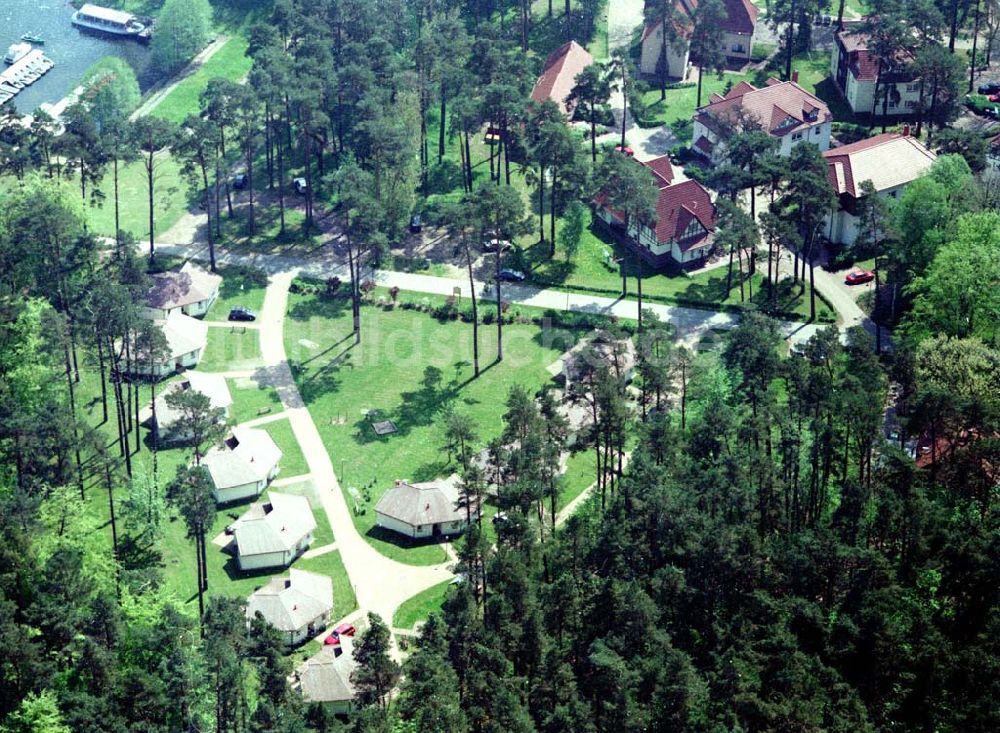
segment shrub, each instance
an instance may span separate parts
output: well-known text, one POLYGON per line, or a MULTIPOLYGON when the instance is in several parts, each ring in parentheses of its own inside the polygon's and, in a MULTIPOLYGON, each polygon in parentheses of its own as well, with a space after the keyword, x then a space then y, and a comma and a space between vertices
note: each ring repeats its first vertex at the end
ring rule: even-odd
POLYGON ((339 277, 334 276, 327 279, 325 285, 325 294, 328 296, 333 296, 340 287, 341 281, 339 277))

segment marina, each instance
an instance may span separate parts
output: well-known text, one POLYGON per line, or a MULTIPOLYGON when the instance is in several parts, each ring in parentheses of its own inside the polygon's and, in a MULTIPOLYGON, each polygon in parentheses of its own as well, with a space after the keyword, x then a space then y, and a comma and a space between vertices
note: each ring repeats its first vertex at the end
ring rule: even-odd
MULTIPOLYGON (((112 56, 125 60, 135 71, 143 91, 157 80, 156 72, 150 67, 150 48, 138 38, 106 32, 92 31, 73 23, 74 7, 63 0, 0 0, 0 58, 10 45, 28 42, 54 62, 54 66, 35 82, 20 89, 5 82, 6 93, 18 92, 15 98, 0 92, 0 98, 8 99, 2 108, 7 114, 13 105, 20 114, 31 114, 42 105, 48 110, 64 101, 80 86, 88 69, 105 57, 112 56)), ((7 68, 0 63, 0 72, 7 68)))
POLYGON ((36 82, 54 67, 54 62, 43 54, 41 50, 30 48, 30 44, 17 44, 29 46, 29 50, 22 53, 20 48, 16 53, 8 54, 14 60, 9 67, 0 72, 0 105, 4 104, 17 96, 22 90, 36 82))

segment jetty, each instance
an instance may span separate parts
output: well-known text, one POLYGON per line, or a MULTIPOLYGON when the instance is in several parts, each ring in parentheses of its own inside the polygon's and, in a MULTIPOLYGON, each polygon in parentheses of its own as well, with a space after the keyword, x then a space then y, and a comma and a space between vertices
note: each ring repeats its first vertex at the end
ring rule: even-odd
POLYGON ((0 72, 0 105, 4 104, 14 98, 22 90, 35 82, 54 67, 54 62, 43 54, 42 50, 34 49, 20 57, 15 63, 0 72))

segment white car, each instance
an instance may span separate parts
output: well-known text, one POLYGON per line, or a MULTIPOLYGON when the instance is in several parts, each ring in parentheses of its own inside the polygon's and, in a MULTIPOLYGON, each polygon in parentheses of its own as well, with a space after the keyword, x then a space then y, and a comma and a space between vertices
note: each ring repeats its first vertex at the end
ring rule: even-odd
POLYGON ((300 177, 293 180, 293 186, 297 194, 303 195, 307 192, 308 188, 308 183, 304 177, 300 177))

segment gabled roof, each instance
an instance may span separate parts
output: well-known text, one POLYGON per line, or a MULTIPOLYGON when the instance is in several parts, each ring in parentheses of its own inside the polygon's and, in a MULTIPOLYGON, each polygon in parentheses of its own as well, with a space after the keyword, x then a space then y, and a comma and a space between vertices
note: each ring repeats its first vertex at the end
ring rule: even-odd
MULTIPOLYGON (((682 251, 708 246, 714 241, 715 209, 708 191, 696 181, 688 179, 673 183, 673 172, 667 156, 640 163, 649 169, 658 185, 659 193, 656 205, 656 216, 655 233, 660 243, 677 242, 682 251), (685 238, 684 234, 692 220, 697 220, 701 231, 696 235, 685 238), (669 168, 671 177, 666 180, 661 172, 669 168)), ((599 195, 594 201, 620 221, 624 221, 624 214, 606 205, 606 199, 599 195)))
POLYGON ((196 391, 208 397, 211 407, 227 409, 232 405, 233 400, 225 377, 221 375, 194 371, 187 371, 181 380, 172 383, 156 397, 155 406, 157 423, 162 428, 166 428, 175 422, 181 416, 172 409, 165 398, 175 392, 190 390, 196 391))
POLYGON ((735 121, 740 111, 758 120, 771 135, 782 136, 797 130, 803 126, 809 126, 831 120, 832 116, 826 104, 793 81, 782 82, 772 77, 762 89, 745 82, 738 84, 722 99, 713 98, 709 104, 698 109, 696 115, 699 122, 723 135, 725 126, 718 123, 726 121, 735 121))
POLYGON ((234 427, 222 446, 214 447, 208 451, 202 460, 202 464, 208 469, 216 489, 221 490, 267 480, 282 457, 281 451, 265 429, 234 427))
POLYGON ((828 162, 830 180, 837 194, 845 194, 856 198, 860 196, 861 184, 866 180, 871 180, 877 191, 884 191, 911 182, 925 173, 938 157, 915 138, 897 133, 885 133, 861 141, 824 152, 823 156, 828 162))
POLYGON ((460 503, 457 484, 459 478, 453 474, 449 479, 422 483, 415 483, 399 480, 383 495, 376 507, 377 512, 413 526, 429 525, 456 521, 465 519, 466 513, 464 506, 460 503))
MULTIPOLYGON (((848 56, 847 62, 849 71, 858 81, 875 81, 878 75, 878 58, 875 53, 868 49, 869 35, 854 29, 846 28, 836 34, 837 43, 844 49, 848 56)), ((899 49, 896 54, 893 65, 898 69, 905 67, 913 61, 914 57, 910 52, 904 49, 899 49)))
POLYGON ((302 570, 290 569, 288 577, 276 577, 250 595, 247 602, 246 611, 247 618, 251 619, 259 612, 265 620, 281 632, 293 632, 302 628, 318 617, 331 611, 333 606, 332 581, 330 577, 302 570))
POLYGON ((338 655, 335 646, 325 646, 318 652, 303 663, 297 670, 299 684, 304 700, 311 702, 341 702, 353 700, 355 693, 355 689, 350 677, 357 666, 350 648, 350 642, 342 638, 343 651, 338 655))
POLYGON ((211 273, 187 261, 180 271, 170 271, 151 275, 152 283, 146 299, 147 305, 151 308, 166 310, 186 306, 209 299, 217 292, 222 280, 221 276, 211 273))
POLYGON ((595 61, 589 52, 575 41, 569 41, 551 53, 548 57, 531 94, 533 100, 540 103, 549 100, 556 102, 560 108, 569 114, 573 109, 565 102, 575 84, 576 76, 595 61))
MULTIPOLYGON (((753 35, 759 10, 750 0, 723 0, 725 7, 726 15, 721 25, 722 31, 746 35, 753 35)), ((681 34, 686 36, 692 30, 692 20, 698 6, 698 0, 676 0, 675 9, 682 20, 675 21, 675 27, 681 34)), ((654 20, 646 24, 642 37, 643 42, 651 35, 655 33, 660 24, 660 20, 654 20)))
POLYGON ((234 523, 234 530, 239 556, 245 556, 283 552, 293 548, 316 528, 316 523, 307 499, 303 496, 284 494, 271 491, 267 501, 253 503, 245 514, 234 523))

